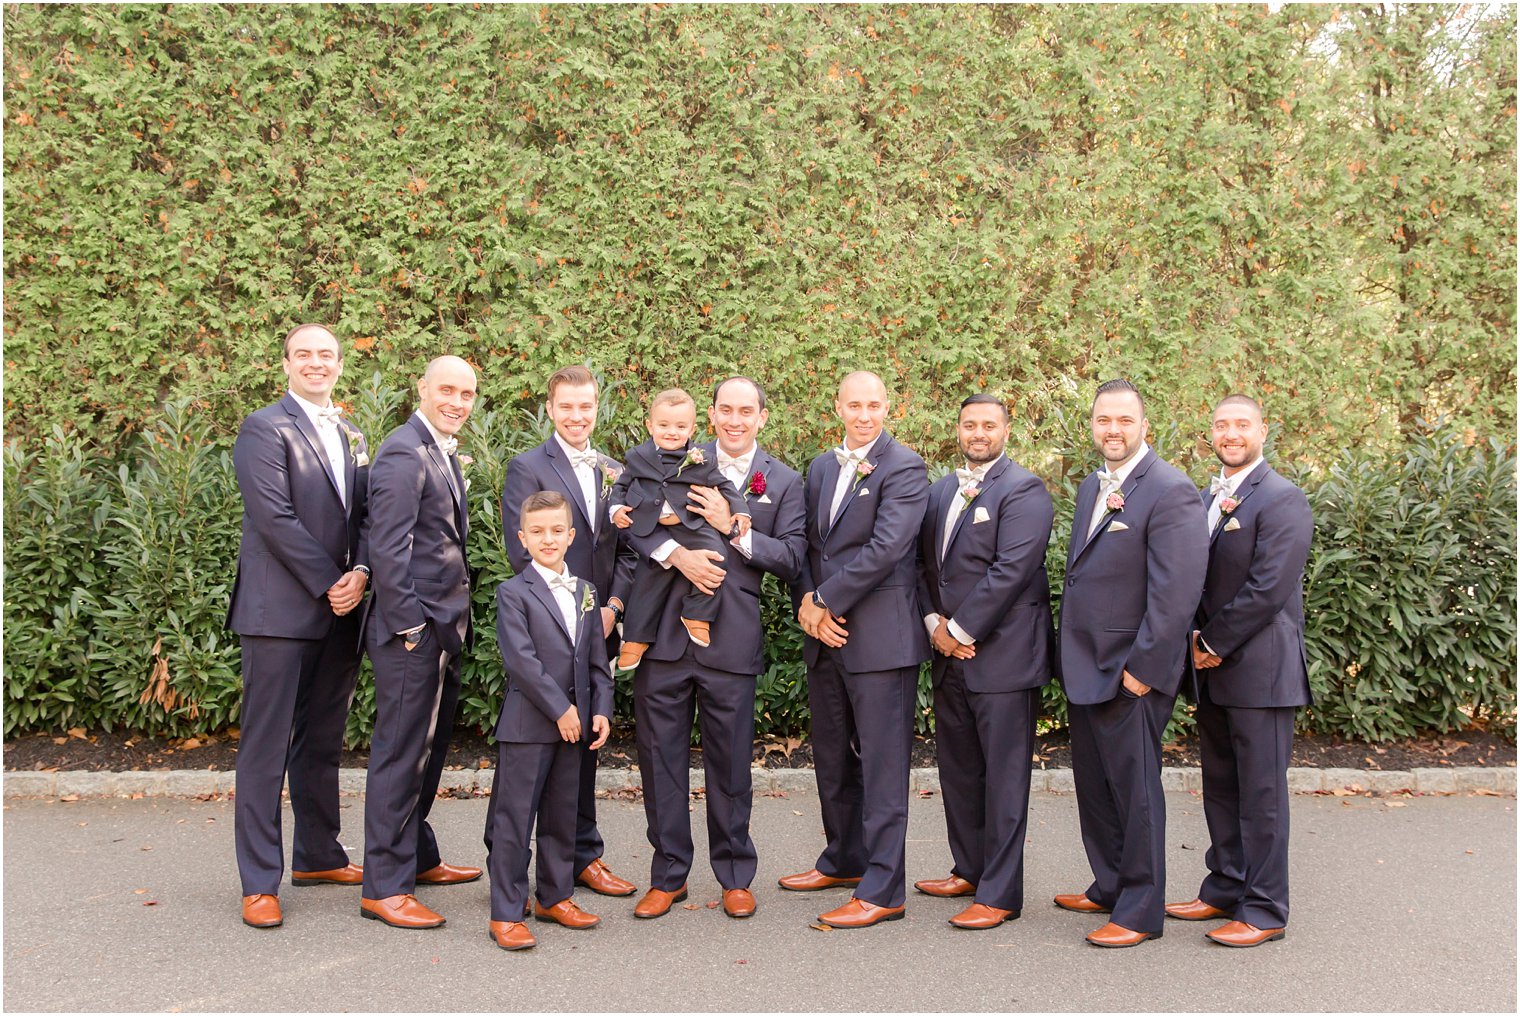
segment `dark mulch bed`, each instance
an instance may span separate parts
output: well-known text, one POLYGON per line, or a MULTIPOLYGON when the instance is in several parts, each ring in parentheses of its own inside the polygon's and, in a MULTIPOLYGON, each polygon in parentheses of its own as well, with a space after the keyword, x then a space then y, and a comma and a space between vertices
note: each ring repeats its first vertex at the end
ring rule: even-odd
MULTIPOLYGON (((233 770, 237 743, 234 732, 207 738, 172 740, 124 734, 75 730, 68 735, 24 735, 4 742, 4 770, 21 771, 71 770, 112 771, 187 769, 233 770)), ((1516 745, 1486 730, 1472 729, 1454 734, 1375 745, 1326 737, 1299 737, 1295 742, 1292 765, 1305 767, 1404 770, 1419 768, 1463 766, 1515 766, 1516 745)), ((804 740, 776 741, 757 741, 753 753, 758 763, 771 768, 811 768, 811 746, 804 740)), ((451 745, 450 766, 487 769, 496 755, 491 741, 475 732, 457 731, 451 745)), ((1037 738, 1036 764, 1042 768, 1070 768, 1069 739, 1063 730, 1037 738)), ((638 760, 631 730, 619 729, 602 753, 603 766, 633 766, 638 760)), ((1198 765, 1197 741, 1183 740, 1163 746, 1167 764, 1181 766, 1198 765)), ((933 738, 915 739, 912 761, 916 768, 936 765, 933 738)), ((365 768, 368 752, 344 752, 344 767, 365 768)), ((701 751, 693 749, 692 767, 701 767, 701 751)))

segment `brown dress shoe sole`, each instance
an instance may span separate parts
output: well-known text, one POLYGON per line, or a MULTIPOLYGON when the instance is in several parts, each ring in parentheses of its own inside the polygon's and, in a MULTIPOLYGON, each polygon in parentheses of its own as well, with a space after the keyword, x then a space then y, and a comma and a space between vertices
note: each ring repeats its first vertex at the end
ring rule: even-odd
POLYGON ((436 925, 421 925, 399 924, 389 921, 375 912, 361 908, 360 913, 364 918, 378 921, 388 926, 402 930, 432 930, 442 926, 447 922, 441 919, 436 925))
POLYGON ((252 928, 269 928, 278 927, 283 924, 283 918, 270 921, 256 922, 243 918, 243 923, 252 928))
POLYGON ((670 903, 662 910, 657 913, 639 913, 636 909, 633 917, 641 919, 653 919, 664 916, 670 912, 674 904, 687 900, 690 892, 684 889, 671 898, 670 903))
POLYGON ((820 917, 819 922, 837 930, 855 930, 863 928, 873 927, 877 924, 904 919, 906 910, 900 909, 895 912, 881 917, 867 924, 834 924, 820 917))
POLYGON ((1012 910, 1000 921, 996 924, 982 925, 969 925, 959 924, 953 919, 947 919, 947 923, 961 930, 989 930, 1002 924, 1017 920, 1021 917, 1021 910, 1012 910))
POLYGON ((1141 937, 1132 942, 1106 942, 1087 939, 1088 944, 1102 948, 1128 948, 1136 946, 1150 939, 1159 939, 1163 937, 1163 933, 1159 931, 1154 933, 1140 933, 1141 937))
POLYGON ((1286 933, 1284 928, 1273 934, 1262 938, 1256 941, 1248 942, 1236 942, 1222 940, 1206 934, 1205 937, 1215 944, 1233 948, 1252 948, 1270 942, 1284 939, 1286 933))
POLYGON ((537 941, 532 941, 515 945, 502 945, 496 936, 494 932, 488 931, 488 938, 499 948, 506 951, 517 951, 529 949, 535 947, 537 941))

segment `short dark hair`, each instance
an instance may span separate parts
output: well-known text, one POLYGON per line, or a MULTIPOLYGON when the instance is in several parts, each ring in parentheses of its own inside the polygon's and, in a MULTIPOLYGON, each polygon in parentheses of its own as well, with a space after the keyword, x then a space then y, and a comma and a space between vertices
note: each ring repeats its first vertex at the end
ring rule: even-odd
POLYGON ((550 377, 547 384, 547 398, 552 401, 556 388, 563 384, 575 386, 592 385, 594 389, 597 387, 595 377, 585 366, 573 365, 556 370, 550 377))
POLYGON ((519 529, 525 525, 525 516, 532 512, 555 509, 563 509, 566 513, 567 517, 571 522, 569 502, 564 495, 556 491, 541 490, 527 496, 522 503, 519 514, 519 529))
POLYGON ((1098 397, 1103 395, 1121 392, 1128 392, 1134 394, 1140 404, 1142 417, 1145 415, 1145 401, 1137 387, 1127 379, 1121 378, 1116 378, 1101 383, 1096 390, 1093 401, 1094 408, 1098 397))
POLYGON ((311 328, 320 328, 334 338, 338 348, 338 359, 342 361, 343 353, 342 344, 337 338, 332 329, 323 324, 315 322, 304 322, 296 325, 287 332, 282 340, 282 358, 289 359, 289 344, 292 338, 301 331, 311 328))
POLYGON ((1264 416, 1263 406, 1253 397, 1240 393, 1231 393, 1219 401, 1215 407, 1215 412, 1227 405, 1246 405, 1254 408, 1258 416, 1264 416))
POLYGON ((1003 400, 989 393, 981 392, 972 394, 964 398, 959 407, 960 411, 972 405, 994 405, 1001 409, 1005 424, 1009 421, 1010 415, 1007 407, 1003 400))
POLYGON ((719 390, 729 382, 738 381, 746 383, 753 387, 757 393, 759 408, 763 410, 766 405, 766 397, 765 392, 761 385, 751 377, 743 375, 732 375, 721 380, 714 387, 712 391, 712 405, 716 406, 719 390))

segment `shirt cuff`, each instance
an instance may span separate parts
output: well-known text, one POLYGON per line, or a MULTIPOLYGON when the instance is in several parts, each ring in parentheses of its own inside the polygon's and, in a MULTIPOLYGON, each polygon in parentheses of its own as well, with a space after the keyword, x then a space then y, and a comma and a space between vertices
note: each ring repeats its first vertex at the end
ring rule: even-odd
POLYGON ((972 645, 976 641, 953 619, 948 622, 947 628, 951 636, 955 638, 961 645, 972 645))
POLYGON ((1208 655, 1219 656, 1206 642, 1200 633, 1198 637, 1198 644, 1208 655))
POLYGON ((943 618, 940 614, 932 612, 923 616, 923 621, 928 632, 931 638, 938 627, 939 622, 943 618))
POLYGON ((730 544, 740 551, 746 559, 752 558, 752 542, 753 528, 742 536, 731 540, 730 544))
POLYGON ((626 505, 618 504, 609 505, 608 512, 608 517, 610 521, 616 513, 623 508, 627 507, 626 505))
POLYGON ((679 545, 674 539, 668 539, 663 543, 650 554, 650 558, 667 569, 673 566, 668 561, 669 557, 679 545))

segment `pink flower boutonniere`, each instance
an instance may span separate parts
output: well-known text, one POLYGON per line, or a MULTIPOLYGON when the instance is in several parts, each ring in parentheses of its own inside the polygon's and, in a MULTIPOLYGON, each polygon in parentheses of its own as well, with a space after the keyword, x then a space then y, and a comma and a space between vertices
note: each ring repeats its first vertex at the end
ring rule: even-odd
POLYGON ((854 479, 852 486, 857 484, 874 472, 876 465, 868 461, 863 460, 856 466, 854 479))
POLYGON ((757 496, 761 496, 765 494, 766 488, 766 482, 764 474, 757 470, 750 479, 747 488, 747 493, 757 496))
POLYGON ((474 461, 473 457, 465 454, 457 454, 457 460, 461 468, 462 469, 471 466, 474 461))
POLYGON ((1239 500, 1233 497, 1225 497, 1220 502, 1219 506, 1221 514, 1227 515, 1233 512, 1239 505, 1239 500))
POLYGON ((1120 512, 1123 510, 1125 503, 1122 492, 1116 491, 1109 494, 1106 500, 1106 507, 1109 512, 1120 512))
POLYGON ((601 497, 605 498, 609 495, 621 472, 610 464, 602 464, 603 481, 601 487, 601 497))
POLYGON ((963 508, 971 503, 981 492, 980 486, 974 483, 960 490, 960 495, 963 499, 963 508))
POLYGON ((348 444, 350 452, 355 461, 356 468, 363 468, 369 465, 369 457, 367 453, 367 444, 364 436, 361 431, 344 421, 340 419, 339 426, 348 444))
POLYGON ((691 447, 681 461, 677 470, 678 474, 690 465, 701 465, 705 463, 705 457, 700 447, 691 447))

